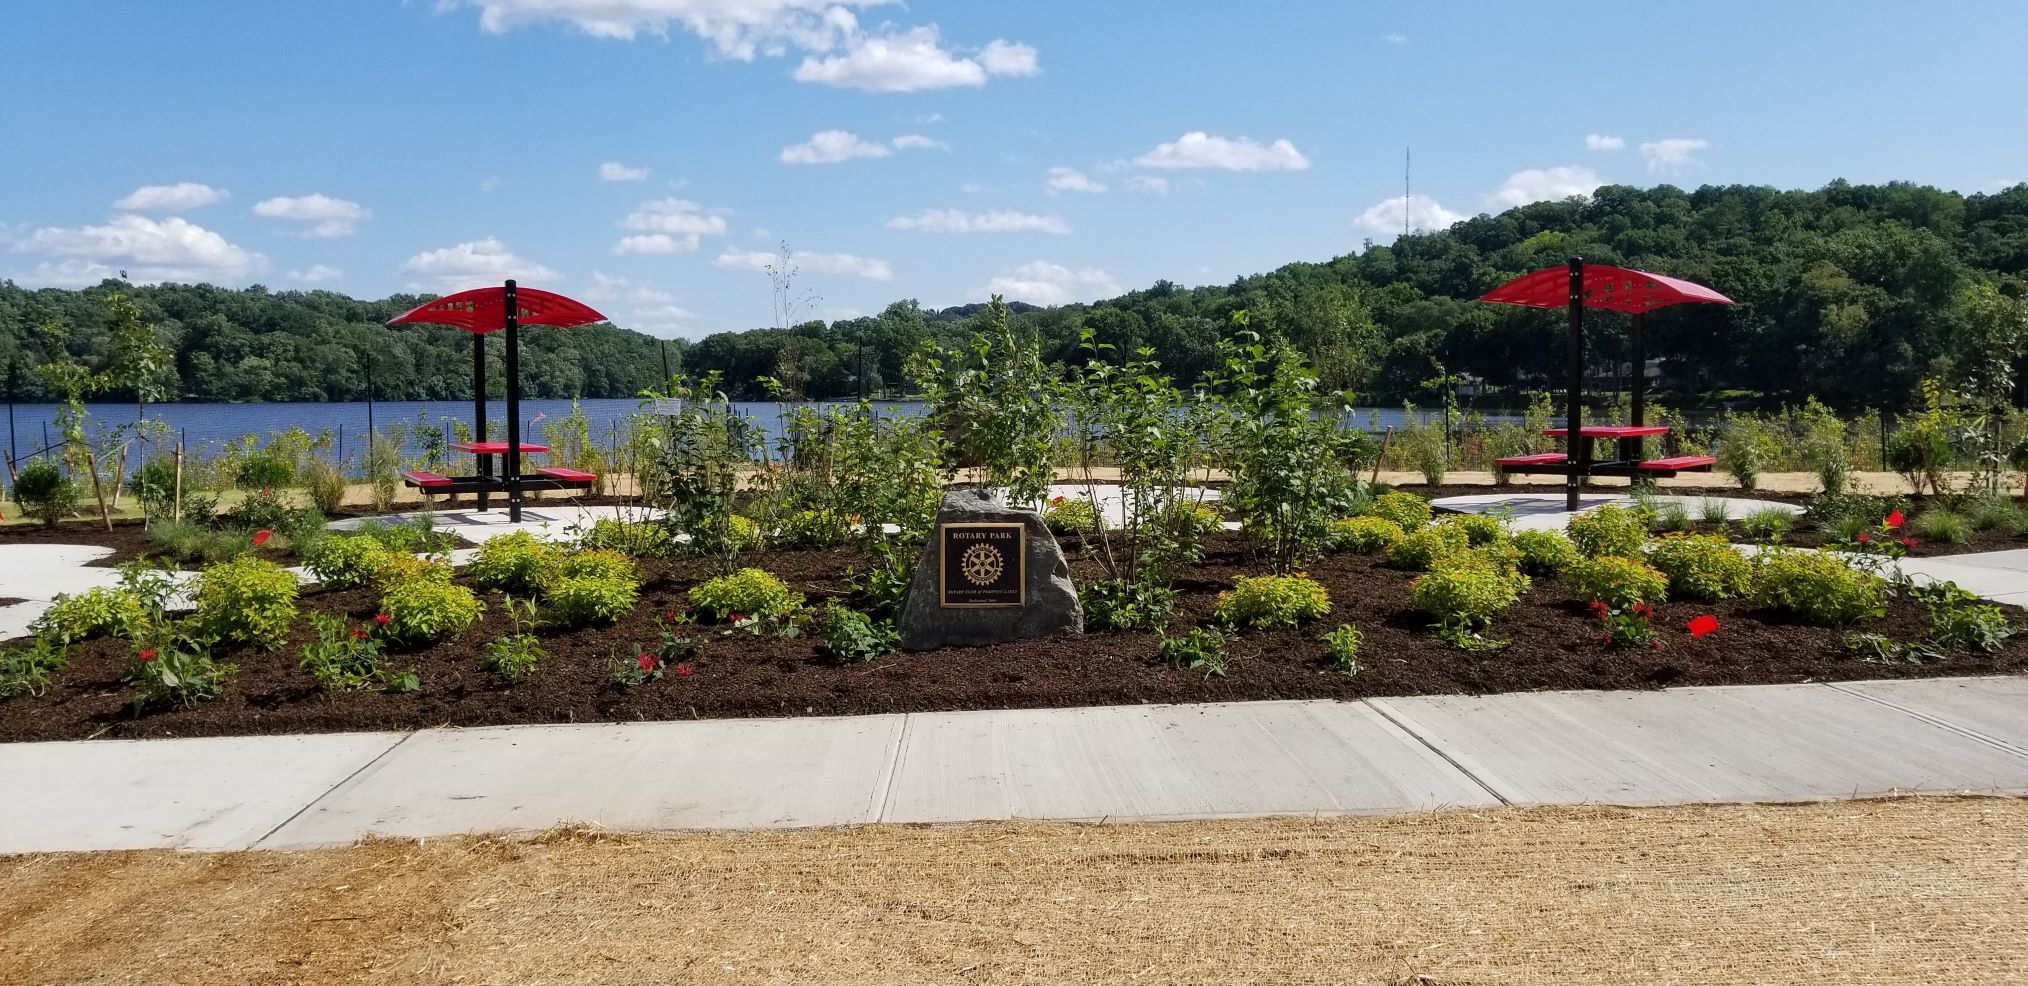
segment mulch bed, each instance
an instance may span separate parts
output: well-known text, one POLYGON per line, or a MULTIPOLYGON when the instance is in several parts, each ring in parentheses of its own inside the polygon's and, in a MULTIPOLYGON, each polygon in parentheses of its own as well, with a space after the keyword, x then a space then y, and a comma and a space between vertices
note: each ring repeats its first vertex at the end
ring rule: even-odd
MULTIPOLYGON (((393 656, 392 667, 417 667, 424 689, 413 695, 320 692, 296 663, 310 630, 304 624, 279 651, 245 650, 225 656, 241 668, 222 697, 197 709, 152 712, 135 719, 128 706, 133 691, 120 681, 134 659, 127 643, 100 639, 80 646, 48 695, 0 703, 0 740, 265 734, 478 725, 842 714, 1244 700, 1336 698, 1582 688, 1619 689, 1999 673, 2028 669, 2028 639, 2017 639, 1993 656, 1957 652, 1925 665, 1868 663, 1843 651, 1838 632, 1790 623, 1740 603, 1666 603, 1656 616, 1663 650, 1615 650, 1603 644, 1582 603, 1544 579, 1495 628, 1512 645, 1489 655, 1460 652, 1437 640, 1407 598, 1412 574, 1386 568, 1375 559, 1341 554, 1308 569, 1331 593, 1335 611, 1320 624, 1300 631, 1244 632, 1230 646, 1235 666, 1225 679, 1170 668, 1159 662, 1151 633, 1110 633, 888 656, 867 664, 838 665, 822 655, 814 639, 763 638, 699 627, 693 673, 627 689, 609 682, 607 659, 629 657, 655 640, 654 618, 665 610, 687 610, 685 592, 711 574, 700 560, 650 560, 640 607, 617 626, 544 635, 550 655, 522 685, 505 687, 478 669, 484 643, 513 629, 498 605, 457 640, 393 656), (1364 630, 1363 670, 1352 678, 1327 671, 1318 634, 1346 621, 1364 630), (1721 631, 1692 640, 1684 623, 1705 612, 1719 617, 1721 631)), ((1219 592, 1237 575, 1258 573, 1237 537, 1219 534, 1179 584, 1179 624, 1207 622, 1219 592)), ((865 564, 851 550, 770 550, 741 560, 774 572, 818 601, 847 594, 847 568, 865 564)), ((370 619, 375 599, 365 590, 305 592, 302 606, 370 619)), ((1870 629, 1903 640, 1922 636, 1927 624, 1919 610, 1899 603, 1870 629)), ((1078 560, 1079 578, 1098 574, 1092 562, 1078 560)))

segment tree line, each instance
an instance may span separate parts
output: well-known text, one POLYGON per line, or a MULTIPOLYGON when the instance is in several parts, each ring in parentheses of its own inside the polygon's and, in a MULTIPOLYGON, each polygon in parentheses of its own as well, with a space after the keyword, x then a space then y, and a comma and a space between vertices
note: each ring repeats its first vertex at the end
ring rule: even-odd
MULTIPOLYGON (((1522 206, 1315 263, 1301 262, 1220 285, 1185 287, 1166 281, 1103 302, 1047 307, 1011 304, 1015 329, 1039 341, 1049 360, 1074 361, 1083 329, 1121 354, 1152 348, 1168 373, 1187 384, 1211 369, 1233 312, 1246 309, 1255 332, 1288 340, 1311 357, 1325 387, 1354 390, 1364 402, 1428 401, 1449 381, 1474 380, 1498 402, 1561 383, 1562 313, 1480 304, 1474 299, 1510 277, 1582 255, 1589 261, 1640 268, 1706 283, 1736 300, 1733 306, 1682 305, 1648 318, 1649 355, 1662 361, 1662 398, 1679 404, 1798 403, 1809 394, 1836 408, 1903 407, 1919 402, 1920 382, 2011 370, 2028 330, 2028 184, 1972 196, 1906 182, 1862 186, 1839 181, 1810 192, 1755 186, 1604 186, 1588 196, 1522 206)), ((370 371, 376 396, 389 399, 452 399, 470 396, 469 337, 452 329, 387 330, 380 324, 424 296, 359 301, 335 293, 108 283, 78 291, 26 289, 0 282, 0 362, 35 363, 57 345, 84 362, 110 360, 106 295, 130 295, 173 353, 166 390, 191 400, 350 400, 363 398, 370 371), (54 321, 68 328, 61 334, 38 331, 54 321)), ((523 364, 531 397, 628 397, 661 380, 663 361, 693 376, 717 370, 740 399, 780 393, 822 399, 901 391, 907 357, 927 342, 958 343, 983 326, 983 304, 935 310, 905 299, 872 316, 720 333, 667 344, 613 325, 528 335, 523 364)), ((1594 361, 1610 367, 1626 357, 1624 317, 1597 315, 1586 330, 1594 361)), ((23 380, 20 399, 50 399, 37 381, 23 380)))

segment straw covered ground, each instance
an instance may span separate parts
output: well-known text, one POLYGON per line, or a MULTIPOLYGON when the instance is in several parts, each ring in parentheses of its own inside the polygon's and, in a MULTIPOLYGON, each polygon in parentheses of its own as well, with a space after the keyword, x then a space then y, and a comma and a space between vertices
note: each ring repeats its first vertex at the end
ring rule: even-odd
POLYGON ((1787 806, 1507 809, 1385 817, 1127 825, 999 824, 618 837, 578 828, 530 840, 375 841, 332 851, 206 855, 159 852, 0 859, 0 983, 656 983, 1336 983, 1429 984, 1712 983, 2022 983, 2028 974, 2028 802, 1997 799, 1914 799, 1787 806))

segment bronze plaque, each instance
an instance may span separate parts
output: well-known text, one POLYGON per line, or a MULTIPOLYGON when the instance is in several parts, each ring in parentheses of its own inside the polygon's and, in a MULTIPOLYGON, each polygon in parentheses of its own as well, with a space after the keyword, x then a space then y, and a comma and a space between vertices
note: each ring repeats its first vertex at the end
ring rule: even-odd
POLYGON ((1025 554, 1026 524, 1016 522, 945 523, 939 527, 939 603, 942 608, 1020 607, 1025 605, 1025 554))

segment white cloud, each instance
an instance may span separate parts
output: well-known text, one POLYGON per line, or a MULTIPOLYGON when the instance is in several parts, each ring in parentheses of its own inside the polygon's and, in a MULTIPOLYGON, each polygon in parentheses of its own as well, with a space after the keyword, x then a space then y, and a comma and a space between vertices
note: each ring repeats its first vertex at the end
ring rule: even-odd
POLYGON ((1083 298, 1095 298, 1119 294, 1122 287, 1107 270, 1096 268, 1076 270, 1043 260, 1037 260, 1006 271, 989 281, 981 294, 988 295, 998 294, 1009 300, 1017 300, 1039 305, 1059 305, 1083 298))
POLYGON ((306 269, 288 271, 286 276, 291 280, 307 283, 318 283, 336 279, 342 276, 342 271, 323 264, 315 264, 306 269))
POLYGON ((938 112, 914 116, 914 122, 925 125, 938 124, 945 122, 945 118, 943 114, 938 112))
POLYGON ((1619 151, 1625 148, 1625 140, 1622 136, 1604 135, 1594 133, 1586 135, 1585 142, 1586 150, 1597 151, 1619 151))
POLYGON ((594 271, 588 288, 581 293, 586 302, 608 307, 602 309, 615 323, 624 327, 659 335, 678 333, 697 317, 695 313, 678 305, 674 294, 645 284, 638 284, 625 277, 594 271))
POLYGON ((1541 201, 1558 201, 1574 196, 1588 196, 1603 183, 1596 172, 1589 168, 1578 166, 1561 166, 1545 169, 1528 169, 1511 174, 1498 190, 1487 197, 1488 203, 1499 206, 1519 206, 1541 201))
POLYGON ((444 290, 458 290, 501 283, 510 277, 521 281, 554 280, 560 276, 557 272, 539 263, 515 255, 499 239, 490 238, 420 253, 403 263, 400 272, 425 278, 444 290))
POLYGON ((1160 176, 1134 175, 1126 178, 1126 187, 1132 191, 1162 195, 1168 195, 1175 187, 1169 179, 1160 176))
POLYGON ((889 219, 886 225, 892 229, 945 233, 1034 232, 1065 234, 1072 232, 1069 226, 1060 216, 1031 214, 1010 210, 996 210, 971 214, 959 209, 930 209, 913 216, 900 216, 889 219))
POLYGON ((961 56, 944 45, 935 26, 922 26, 880 35, 856 35, 846 42, 841 53, 807 56, 792 74, 799 81, 874 92, 909 92, 947 88, 983 86, 990 76, 1030 76, 1038 73, 1035 48, 999 40, 992 41, 975 57, 961 56))
POLYGON ((39 228, 13 243, 13 252, 70 258, 59 263, 38 265, 34 276, 50 283, 83 284, 118 275, 122 269, 136 283, 220 281, 240 280, 265 266, 265 257, 232 244, 221 235, 174 216, 159 221, 136 215, 117 215, 102 225, 73 228, 39 228))
POLYGON ((887 145, 863 139, 848 131, 839 130, 817 132, 806 142, 786 147, 780 152, 779 161, 793 164, 816 164, 837 163, 856 158, 876 158, 888 156, 893 152, 887 145))
MULTIPOLYGON (((792 255, 791 263, 802 270, 814 273, 849 275, 877 281, 893 280, 893 272, 887 261, 846 254, 812 253, 798 252, 792 255)), ((714 262, 715 266, 736 270, 764 271, 779 260, 778 253, 727 248, 714 262)))
POLYGON ((978 61, 987 73, 994 76, 1021 77, 1033 76, 1040 73, 1037 50, 1031 46, 996 39, 988 44, 978 55, 978 61))
POLYGON ((355 202, 331 197, 318 193, 295 197, 274 197, 260 201, 253 208, 254 214, 264 217, 314 223, 303 235, 315 237, 334 237, 347 235, 355 231, 357 224, 371 216, 371 212, 355 202))
POLYGON ((176 213, 220 202, 230 197, 230 193, 226 190, 192 182, 181 182, 171 185, 156 185, 142 186, 114 203, 115 208, 132 211, 176 213))
POLYGON ((1304 170, 1311 164, 1287 139, 1279 139, 1268 145, 1263 145, 1246 136, 1233 140, 1196 131, 1187 133, 1176 141, 1162 144, 1134 160, 1144 167, 1167 168, 1219 169, 1237 171, 1280 170, 1304 170))
POLYGON ((598 169, 599 180, 611 182, 643 180, 649 175, 649 167, 633 167, 615 161, 601 163, 598 169))
POLYGON ((897 149, 950 149, 948 144, 920 134, 909 134, 897 137, 891 142, 893 147, 897 149))
POLYGON ((1650 171, 1675 173, 1687 166, 1703 164, 1694 155, 1709 148, 1708 140, 1697 138, 1668 138, 1640 144, 1639 149, 1650 171))
POLYGON ((1382 36, 1382 40, 1390 45, 1399 46, 1406 46, 1410 39, 1405 35, 1397 33, 1390 33, 1382 36))
POLYGON ((1401 233, 1405 209, 1412 230, 1442 230, 1468 217, 1445 208, 1430 196, 1416 194, 1405 199, 1398 197, 1390 198, 1377 203, 1363 212, 1354 222, 1358 228, 1375 233, 1401 233))
POLYGON ((1052 194, 1064 191, 1069 191, 1095 194, 1107 191, 1105 185, 1091 178, 1077 169, 1059 166, 1050 168, 1047 175, 1046 188, 1052 194))
POLYGON ((614 248, 615 253, 670 253, 697 250, 703 235, 724 235, 728 224, 723 216, 705 212, 699 203, 672 197, 644 202, 619 222, 621 228, 652 235, 624 237, 614 248))
POLYGON ((480 182, 479 187, 481 191, 489 193, 498 189, 503 183, 502 179, 496 176, 488 176, 480 182))

